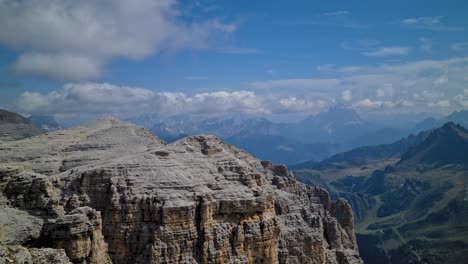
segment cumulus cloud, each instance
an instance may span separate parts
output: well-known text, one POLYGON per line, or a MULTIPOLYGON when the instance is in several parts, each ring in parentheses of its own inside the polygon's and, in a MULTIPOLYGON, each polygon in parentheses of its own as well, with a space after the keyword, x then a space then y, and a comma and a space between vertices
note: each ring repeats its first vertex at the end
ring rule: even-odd
POLYGON ((367 56, 376 57, 392 56, 396 55, 399 56, 408 55, 410 52, 410 48, 401 46, 394 46, 390 47, 381 47, 371 51, 363 52, 362 54, 367 56))
POLYGON ((44 94, 32 92, 26 92, 20 95, 14 102, 15 110, 25 113, 33 113, 51 115, 100 115, 111 114, 119 116, 130 116, 147 112, 154 112, 163 115, 186 113, 195 113, 199 114, 208 113, 236 112, 257 113, 262 113, 270 111, 266 106, 265 102, 252 91, 239 91, 229 92, 223 91, 190 95, 182 93, 158 92, 143 88, 120 86, 104 83, 72 83, 64 85, 63 89, 44 94))
POLYGON ((427 107, 438 108, 444 111, 458 109, 464 105, 465 99, 463 92, 466 87, 466 76, 468 68, 468 57, 456 57, 442 60, 423 60, 407 62, 402 62, 368 66, 363 65, 355 66, 351 65, 342 67, 334 65, 327 65, 320 67, 321 71, 326 73, 328 78, 335 75, 340 82, 334 94, 329 95, 344 100, 343 91, 349 90, 353 97, 347 103, 359 109, 372 111, 378 109, 396 110, 404 108, 409 111, 427 111, 427 107))
POLYGON ((321 100, 328 106, 339 103, 370 111, 383 109, 387 111, 404 109, 408 111, 427 111, 427 107, 438 108, 444 111, 451 110, 456 110, 465 103, 465 98, 460 95, 466 87, 468 64, 468 57, 456 57, 442 60, 422 60, 371 65, 350 65, 341 67, 333 64, 324 64, 317 67, 318 73, 323 74, 327 78, 305 78, 272 80, 253 82, 249 84, 259 92, 274 93, 288 90, 288 98, 283 100, 282 105, 289 105, 298 104, 302 109, 304 104, 299 100, 306 100, 310 107, 314 101, 321 100))
POLYGON ((259 95, 253 91, 242 90, 238 91, 220 91, 204 93, 188 94, 177 92, 157 92, 144 88, 121 86, 105 83, 87 82, 89 83, 67 83, 63 88, 49 93, 25 92, 16 98, 13 104, 13 110, 26 114, 38 114, 51 115, 67 122, 75 118, 90 119, 106 115, 111 115, 121 118, 127 118, 142 114, 151 113, 162 116, 185 114, 210 114, 237 113, 260 114, 309 113, 316 113, 324 110, 330 106, 331 101, 317 99, 277 96, 269 96, 259 95))
POLYGON ((84 0, 79 1, 67 0, 26 0, 22 1, 6 0, 0 2, 0 43, 14 49, 24 52, 17 61, 15 67, 19 72, 38 75, 52 79, 67 80, 82 80, 93 79, 102 74, 105 63, 116 57, 139 59, 156 54, 164 50, 191 48, 199 49, 207 47, 216 35, 233 33, 236 29, 236 25, 224 23, 216 18, 202 21, 181 19, 181 11, 176 0, 106 0, 102 1, 84 0))
POLYGON ((468 67, 468 56, 442 60, 428 60, 367 66, 330 66, 326 71, 327 78, 284 79, 261 81, 250 83, 254 90, 222 91, 192 94, 173 92, 159 92, 144 88, 120 86, 102 83, 68 83, 61 89, 47 93, 25 92, 15 100, 13 110, 23 113, 35 113, 67 116, 82 115, 96 116, 110 114, 125 118, 143 113, 157 113, 161 115, 186 114, 206 114, 239 112, 261 114, 303 113, 317 113, 339 103, 365 111, 383 110, 388 111, 399 111, 404 109, 410 111, 427 111, 428 107, 442 111, 457 110, 468 105, 468 90, 466 86, 466 75, 468 67))

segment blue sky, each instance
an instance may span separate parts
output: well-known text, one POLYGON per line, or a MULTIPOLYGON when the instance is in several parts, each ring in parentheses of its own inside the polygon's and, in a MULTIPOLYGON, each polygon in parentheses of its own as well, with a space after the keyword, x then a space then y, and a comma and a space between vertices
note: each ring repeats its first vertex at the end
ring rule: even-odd
POLYGON ((0 106, 26 114, 37 113, 54 115, 64 119, 80 115, 94 116, 108 114, 127 116, 150 112, 163 115, 188 113, 239 112, 267 115, 296 114, 313 114, 338 104, 352 107, 362 112, 433 112, 444 113, 468 107, 468 22, 466 1, 186 1, 167 0, 109 1, 41 1, 0 1, 0 106))

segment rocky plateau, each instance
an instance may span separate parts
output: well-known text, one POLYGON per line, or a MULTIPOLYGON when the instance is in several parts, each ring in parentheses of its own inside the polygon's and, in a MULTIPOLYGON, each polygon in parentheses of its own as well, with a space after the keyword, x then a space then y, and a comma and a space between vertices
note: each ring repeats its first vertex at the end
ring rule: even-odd
POLYGON ((354 218, 351 208, 344 199, 333 201, 325 190, 296 182, 294 175, 284 166, 277 166, 267 161, 261 161, 249 154, 221 141, 213 136, 191 136, 167 145, 144 128, 110 118, 105 118, 79 127, 52 132, 20 140, 0 143, 0 263, 275 263, 362 263, 357 248, 354 230, 354 218))

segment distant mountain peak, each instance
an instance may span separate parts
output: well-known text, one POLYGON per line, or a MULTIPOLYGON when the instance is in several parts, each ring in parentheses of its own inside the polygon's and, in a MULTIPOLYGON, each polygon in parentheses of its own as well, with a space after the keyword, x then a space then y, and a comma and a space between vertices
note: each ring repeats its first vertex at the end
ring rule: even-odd
POLYGON ((25 117, 19 114, 0 109, 0 141, 9 141, 22 139, 33 136, 38 135, 43 133, 44 131, 34 125, 25 117))
POLYGON ((4 123, 21 124, 30 124, 29 120, 25 117, 19 114, 12 112, 0 109, 0 124, 4 123))
POLYGON ((350 123, 355 123, 355 124, 364 122, 357 112, 353 109, 339 106, 335 106, 328 109, 327 111, 321 112, 316 115, 312 115, 306 118, 303 122, 309 123, 311 122, 326 123, 324 122, 343 123, 343 124, 350 123))
POLYGON ((468 156, 465 154, 468 153, 468 130, 461 126, 452 122, 448 122, 439 128, 432 130, 425 141, 409 150, 403 155, 399 165, 408 165, 423 164, 437 166, 441 166, 449 164, 468 164, 468 156))
POLYGON ((442 127, 441 126, 439 130, 452 131, 460 131, 467 132, 467 131, 464 127, 459 124, 457 124, 454 122, 447 122, 442 127))

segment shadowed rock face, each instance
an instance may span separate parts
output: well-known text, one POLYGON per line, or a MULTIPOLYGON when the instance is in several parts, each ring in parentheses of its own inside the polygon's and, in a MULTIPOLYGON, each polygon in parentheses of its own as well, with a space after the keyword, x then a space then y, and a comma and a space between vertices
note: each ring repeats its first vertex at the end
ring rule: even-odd
POLYGON ((26 118, 16 113, 15 113, 0 109, 0 142, 5 141, 9 141, 23 139, 28 137, 35 136, 41 134, 45 132, 44 130, 34 125, 26 118))
POLYGON ((193 136, 166 145, 144 129, 115 119, 103 119, 87 125, 1 145, 0 163, 5 164, 0 171, 0 205, 13 216, 0 219, 0 226, 6 226, 4 241, 11 241, 16 229, 20 229, 30 221, 37 220, 29 235, 16 238, 16 242, 35 247, 64 248, 70 261, 77 263, 194 263, 362 263, 357 251, 351 208, 345 200, 331 201, 327 192, 322 189, 297 183, 286 167, 260 161, 248 154, 211 136, 193 136), (32 218, 12 226, 11 219, 21 219, 23 213, 32 218))

